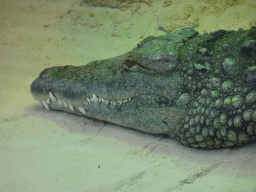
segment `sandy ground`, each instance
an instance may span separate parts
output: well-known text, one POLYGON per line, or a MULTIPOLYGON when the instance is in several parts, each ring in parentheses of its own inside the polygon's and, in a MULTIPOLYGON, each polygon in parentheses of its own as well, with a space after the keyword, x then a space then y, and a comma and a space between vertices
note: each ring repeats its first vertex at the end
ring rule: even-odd
MULTIPOLYGON (((168 18, 175 13, 183 13, 184 9, 189 9, 193 18, 199 25, 196 29, 201 33, 215 30, 219 28, 228 29, 248 28, 255 22, 256 14, 256 4, 254 0, 240 1, 245 4, 232 4, 233 1, 223 0, 222 3, 209 4, 216 1, 191 0, 188 5, 182 1, 173 0, 171 6, 163 8, 163 1, 158 1, 150 6, 143 4, 138 12, 131 14, 131 10, 123 11, 116 9, 84 7, 78 6, 81 1, 73 0, 65 1, 51 0, 10 1, 0 0, 0 7, 0 114, 0 192, 68 191, 178 191, 195 192, 204 191, 256 191, 256 143, 235 149, 201 150, 187 148, 166 137, 150 135, 108 123, 62 112, 48 111, 38 106, 30 94, 29 89, 30 84, 44 68, 51 66, 74 64, 82 65, 96 59, 103 59, 115 56, 128 51, 135 47, 138 42, 149 35, 160 35, 165 33, 157 29, 157 20, 168 18)), ((180 15, 179 19, 188 19, 185 15, 180 15)))

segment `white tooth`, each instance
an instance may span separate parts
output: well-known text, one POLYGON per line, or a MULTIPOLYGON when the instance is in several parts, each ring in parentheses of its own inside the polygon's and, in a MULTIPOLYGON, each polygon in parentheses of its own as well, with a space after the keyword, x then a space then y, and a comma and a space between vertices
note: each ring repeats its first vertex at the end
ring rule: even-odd
POLYGON ((50 97, 53 102, 56 101, 56 98, 50 91, 49 94, 50 97))
POLYGON ((123 103, 126 103, 127 101, 127 99, 123 100, 123 103))
POLYGON ((91 101, 88 97, 87 100, 89 104, 91 101))
POLYGON ((103 104, 105 101, 102 97, 102 100, 101 98, 103 104))
POLYGON ((102 102, 102 98, 99 98, 99 102, 102 102))
POLYGON ((115 102, 113 102, 113 103, 115 107, 117 103, 115 102))
POLYGON ((36 98, 36 100, 39 104, 42 108, 43 107, 42 103, 38 100, 36 98))
POLYGON ((108 99, 107 101, 106 99, 105 102, 108 106, 109 102, 108 99))
POLYGON ((46 103, 49 104, 51 104, 50 98, 48 98, 47 100, 46 98, 46 103))
POLYGON ((94 102, 98 102, 98 97, 94 94, 93 93, 93 98, 94 102))
POLYGON ((68 104, 69 108, 73 111, 74 111, 74 106, 70 104, 68 104))
POLYGON ((91 102, 94 102, 93 97, 90 98, 91 102))
POLYGON ((129 98, 129 101, 131 101, 131 98, 129 98))
POLYGON ((68 107, 66 102, 63 102, 64 106, 67 107, 68 107))
POLYGON ((61 107, 61 101, 62 100, 58 99, 58 102, 61 107))
POLYGON ((48 105, 45 101, 42 101, 43 104, 46 109, 49 110, 49 106, 48 105))
POLYGON ((84 101, 85 106, 86 105, 88 105, 90 104, 86 101, 84 101))
POLYGON ((118 101, 119 104, 122 104, 122 101, 118 101))
POLYGON ((83 113, 84 115, 85 113, 85 109, 82 107, 78 107, 79 111, 83 113))

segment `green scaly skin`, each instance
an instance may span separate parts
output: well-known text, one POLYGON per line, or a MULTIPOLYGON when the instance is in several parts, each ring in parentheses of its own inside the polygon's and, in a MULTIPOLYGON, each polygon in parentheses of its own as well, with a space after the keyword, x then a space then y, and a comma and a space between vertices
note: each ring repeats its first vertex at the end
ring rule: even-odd
POLYGON ((132 51, 116 57, 99 61, 95 61, 83 66, 70 66, 50 67, 41 72, 39 76, 31 85, 31 92, 34 98, 38 100, 39 104, 47 109, 60 110, 75 114, 82 115, 110 122, 152 134, 166 134, 179 141, 185 146, 205 148, 215 148, 239 146, 256 140, 256 26, 250 29, 234 31, 219 30, 201 35, 192 28, 186 28, 157 37, 149 37, 140 42, 132 51))

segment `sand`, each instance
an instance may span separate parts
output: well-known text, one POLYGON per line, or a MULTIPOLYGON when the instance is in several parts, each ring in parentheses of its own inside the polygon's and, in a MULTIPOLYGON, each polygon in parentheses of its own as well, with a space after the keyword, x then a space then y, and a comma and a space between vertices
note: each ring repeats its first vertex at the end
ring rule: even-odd
POLYGON ((30 94, 29 87, 32 82, 44 68, 52 66, 69 65, 83 65, 91 61, 109 58, 126 52, 134 48, 139 41, 150 35, 158 36, 166 32, 158 30, 159 25, 168 31, 176 29, 179 25, 186 26, 194 22, 196 28, 200 33, 213 31, 219 29, 247 29, 256 22, 256 4, 254 0, 242 1, 214 1, 192 0, 187 3, 183 1, 173 0, 169 7, 162 7, 167 4, 160 0, 149 6, 143 3, 137 13, 132 7, 125 11, 115 9, 79 6, 80 1, 76 0, 63 1, 53 0, 8 1, 2 0, 0 4, 0 101, 0 151, 1 155, 0 164, 0 191, 22 192, 39 191, 130 191, 197 191, 256 191, 256 144, 254 143, 239 148, 212 150, 193 149, 184 147, 177 142, 161 135, 151 135, 108 123, 62 112, 48 111, 38 105, 30 94), (176 20, 172 19, 177 16, 176 20))

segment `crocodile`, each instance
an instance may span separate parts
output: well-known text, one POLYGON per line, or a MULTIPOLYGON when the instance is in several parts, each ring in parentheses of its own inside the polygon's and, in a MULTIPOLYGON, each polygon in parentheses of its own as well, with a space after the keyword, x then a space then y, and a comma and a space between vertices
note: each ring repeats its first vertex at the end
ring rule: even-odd
POLYGON ((30 87, 31 93, 41 106, 49 110, 59 110, 98 119, 152 134, 164 134, 188 147, 212 149, 239 146, 256 141, 256 25, 249 29, 227 30, 220 29, 209 33, 199 34, 192 26, 156 37, 150 36, 144 39, 131 51, 109 59, 93 61, 83 66, 76 66, 70 65, 49 67, 42 71, 37 79, 33 81, 30 87))

